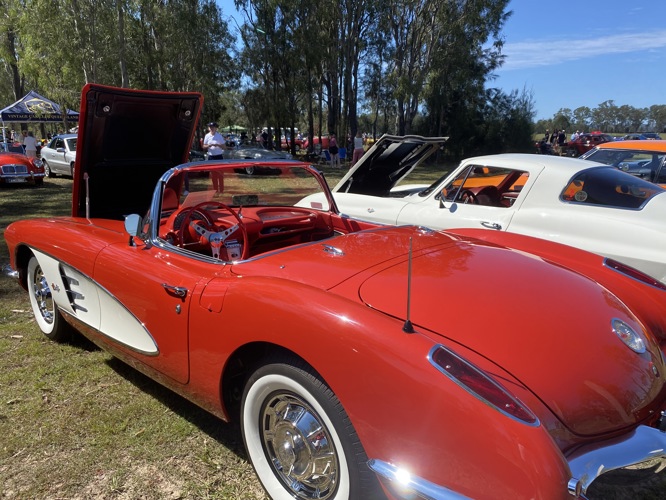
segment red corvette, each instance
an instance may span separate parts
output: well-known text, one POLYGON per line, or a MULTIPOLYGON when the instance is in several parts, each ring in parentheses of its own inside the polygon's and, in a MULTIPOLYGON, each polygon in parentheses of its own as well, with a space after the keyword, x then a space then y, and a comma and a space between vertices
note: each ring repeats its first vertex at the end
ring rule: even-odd
POLYGON ((339 214, 324 178, 315 168, 296 161, 225 161, 184 164, 201 107, 201 97, 193 93, 156 93, 89 85, 84 88, 71 217, 15 222, 5 232, 14 273, 28 292, 38 326, 52 340, 63 340, 73 327, 111 353, 227 421, 239 421, 249 458, 271 499, 472 498, 581 498, 594 480, 607 471, 665 457, 666 289, 641 273, 598 256, 550 242, 513 234, 479 230, 438 232, 417 226, 389 227, 357 222, 339 214), (264 167, 268 175, 242 174, 249 163, 264 167), (302 201, 315 191, 325 194, 316 203, 302 201))

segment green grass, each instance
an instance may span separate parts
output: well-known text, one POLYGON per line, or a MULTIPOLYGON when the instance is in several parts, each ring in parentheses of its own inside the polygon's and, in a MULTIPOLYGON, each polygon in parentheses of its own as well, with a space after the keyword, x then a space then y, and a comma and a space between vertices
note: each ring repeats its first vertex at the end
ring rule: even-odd
MULTIPOLYGON (((34 321, 26 292, 13 280, 2 275, 0 279, 0 470, 1 498, 6 499, 228 499, 233 500, 266 498, 246 457, 238 428, 224 423, 80 338, 68 344, 55 344, 41 334, 34 321)), ((47 179, 44 187, 0 189, 0 264, 7 261, 7 250, 2 235, 7 225, 17 219, 70 214, 71 179, 47 179)), ((666 480, 657 484, 651 479, 650 489, 630 485, 630 494, 636 498, 660 498, 666 480)), ((411 181, 427 183, 441 174, 443 168, 431 167, 418 175, 411 181)), ((336 184, 345 171, 322 166, 330 185, 336 184)), ((602 491, 595 498, 623 498, 602 491)))

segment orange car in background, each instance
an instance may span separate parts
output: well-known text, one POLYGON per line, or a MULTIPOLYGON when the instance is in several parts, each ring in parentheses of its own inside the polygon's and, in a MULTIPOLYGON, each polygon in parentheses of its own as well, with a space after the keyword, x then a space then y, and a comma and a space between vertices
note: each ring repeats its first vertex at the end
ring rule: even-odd
POLYGON ((666 187, 666 140, 625 140, 601 144, 584 154, 580 158, 613 166, 633 175, 666 187))

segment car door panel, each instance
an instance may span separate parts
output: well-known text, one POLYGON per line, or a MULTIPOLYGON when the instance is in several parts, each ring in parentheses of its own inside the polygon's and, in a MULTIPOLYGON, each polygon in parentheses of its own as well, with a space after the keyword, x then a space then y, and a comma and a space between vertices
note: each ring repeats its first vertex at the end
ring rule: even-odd
MULTIPOLYGON (((94 280, 102 286, 113 299, 121 304, 131 304, 129 311, 140 323, 156 345, 155 352, 144 352, 145 356, 141 358, 144 363, 181 383, 186 383, 189 378, 188 328, 189 308, 196 283, 208 281, 206 277, 216 266, 197 261, 183 254, 167 251, 156 246, 145 247, 115 244, 105 248, 96 259, 94 280)), ((108 316, 101 319, 102 333, 108 336, 114 331, 113 326, 118 320, 112 309, 108 316)))

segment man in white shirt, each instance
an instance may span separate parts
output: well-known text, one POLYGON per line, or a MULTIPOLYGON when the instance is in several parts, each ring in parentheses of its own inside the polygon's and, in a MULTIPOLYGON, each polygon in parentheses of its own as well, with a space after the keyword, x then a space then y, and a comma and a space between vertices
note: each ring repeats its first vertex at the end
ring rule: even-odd
POLYGON ((223 151, 225 147, 225 141, 222 135, 218 131, 218 125, 215 121, 208 124, 209 131, 205 136, 203 142, 203 149, 208 153, 207 160, 219 160, 223 159, 223 151))
POLYGON ((23 145, 25 149, 26 156, 30 158, 35 158, 37 155, 37 141, 32 132, 23 130, 23 145))

